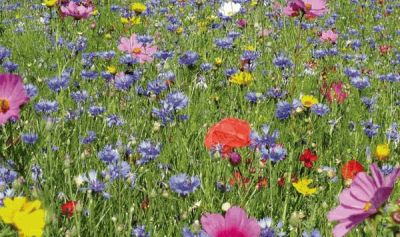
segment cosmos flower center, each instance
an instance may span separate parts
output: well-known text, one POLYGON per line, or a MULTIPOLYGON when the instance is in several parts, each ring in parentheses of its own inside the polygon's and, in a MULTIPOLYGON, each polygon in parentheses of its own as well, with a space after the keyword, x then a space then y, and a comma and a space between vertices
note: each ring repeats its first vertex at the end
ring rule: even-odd
POLYGON ((233 14, 232 10, 231 12, 230 10, 227 14, 227 16, 232 16, 233 14))
POLYGON ((9 100, 8 100, 4 98, 0 98, 0 113, 6 113, 9 109, 10 111, 10 104, 9 100))
POLYGON ((364 207, 363 210, 365 212, 366 212, 371 208, 372 204, 369 202, 367 202, 364 207))
POLYGON ((310 4, 306 4, 305 7, 306 10, 311 10, 312 9, 312 5, 310 4))
POLYGON ((138 54, 142 53, 141 52, 141 49, 139 48, 134 48, 133 51, 133 53, 138 54))

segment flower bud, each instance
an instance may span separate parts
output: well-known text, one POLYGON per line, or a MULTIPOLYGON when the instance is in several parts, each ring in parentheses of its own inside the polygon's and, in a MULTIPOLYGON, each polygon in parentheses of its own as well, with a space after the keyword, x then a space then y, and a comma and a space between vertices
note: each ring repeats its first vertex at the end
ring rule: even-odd
POLYGON ((235 152, 234 152, 230 154, 230 162, 232 165, 236 165, 240 164, 241 160, 241 157, 239 153, 235 152))

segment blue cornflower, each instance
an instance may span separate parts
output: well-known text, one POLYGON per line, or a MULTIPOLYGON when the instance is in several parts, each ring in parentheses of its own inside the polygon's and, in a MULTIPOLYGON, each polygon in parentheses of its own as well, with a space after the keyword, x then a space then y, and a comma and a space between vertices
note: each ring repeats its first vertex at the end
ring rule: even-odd
POLYGON ((287 153, 286 149, 285 149, 280 146, 274 146, 268 149, 263 146, 261 148, 261 158, 263 159, 270 160, 274 162, 276 162, 280 161, 284 159, 287 153))
POLYGON ((123 119, 119 117, 120 116, 116 114, 112 114, 106 118, 105 121, 109 127, 113 127, 114 124, 118 125, 116 126, 121 126, 124 122, 124 120, 123 119))
POLYGON ((256 103, 266 98, 260 93, 254 92, 248 92, 245 97, 245 99, 253 103, 256 103))
POLYGON ((155 116, 162 119, 164 124, 167 122, 171 121, 174 119, 173 114, 174 110, 171 105, 170 105, 164 101, 160 101, 160 103, 162 106, 162 108, 160 109, 154 108, 153 107, 152 112, 154 115, 155 116))
POLYGON ((116 52, 112 50, 111 51, 107 51, 99 53, 98 56, 105 59, 109 60, 113 58, 116 54, 116 52))
POLYGON ((142 43, 144 46, 149 45, 153 42, 153 37, 149 35, 137 35, 136 40, 137 38, 137 43, 142 43))
POLYGON ((185 237, 212 237, 208 235, 203 231, 205 230, 200 230, 195 236, 194 233, 187 227, 189 226, 184 226, 182 230, 182 236, 185 237))
POLYGON ((384 30, 384 26, 382 25, 377 25, 379 26, 374 26, 373 29, 374 32, 382 32, 380 31, 384 30))
POLYGON ((129 74, 127 74, 116 78, 115 81, 115 86, 117 90, 129 90, 130 87, 135 81, 133 76, 129 74))
POLYGON ((373 97, 370 99, 366 97, 362 97, 361 101, 362 99, 362 101, 366 106, 370 114, 371 113, 374 111, 374 107, 376 107, 376 104, 375 103, 377 99, 374 97, 373 97))
POLYGON ((166 60, 170 58, 173 58, 174 57, 174 53, 173 52, 165 51, 157 51, 151 55, 157 58, 162 60, 166 60))
POLYGON ((200 183, 200 182, 199 178, 195 176, 189 178, 186 174, 182 173, 171 177, 169 180, 169 182, 171 189, 179 194, 185 196, 189 194, 187 193, 193 192, 199 187, 200 183))
POLYGON ((176 91, 166 95, 166 99, 165 103, 166 103, 174 107, 175 110, 179 110, 184 108, 187 107, 189 101, 188 96, 187 96, 182 93, 178 91, 176 91))
POLYGON ((17 178, 18 174, 16 171, 8 169, 8 168, 1 166, 0 167, 0 183, 4 182, 9 183, 11 183, 17 178))
POLYGON ((147 91, 152 91, 157 95, 161 93, 163 91, 168 89, 168 87, 165 82, 164 80, 160 80, 154 79, 150 81, 147 86, 147 91))
POLYGON ((110 80, 114 79, 114 75, 107 71, 102 71, 100 74, 102 78, 106 79, 110 81, 110 80))
POLYGON ((127 162, 123 161, 121 162, 116 163, 118 164, 109 164, 108 167, 109 168, 108 172, 106 172, 110 177, 110 181, 113 181, 119 178, 126 178, 129 176, 131 169, 131 168, 127 162))
POLYGON ((31 134, 23 133, 21 136, 21 138, 25 143, 30 144, 35 144, 38 139, 38 134, 31 134))
POLYGON ((157 143, 156 147, 152 141, 142 141, 137 148, 137 151, 141 154, 142 158, 143 159, 138 160, 137 163, 139 165, 145 163, 147 163, 150 159, 154 159, 158 157, 162 146, 161 143, 157 143))
POLYGON ((338 49, 335 47, 329 49, 329 54, 333 56, 338 55, 338 49))
POLYGON ((160 72, 158 76, 158 79, 166 80, 170 80, 171 81, 175 79, 176 77, 175 73, 172 71, 171 70, 164 72, 160 72))
POLYGON ((28 84, 24 86, 24 89, 29 97, 31 98, 29 99, 33 99, 38 93, 39 92, 36 86, 32 84, 28 84))
POLYGON ((100 106, 90 106, 87 111, 94 117, 95 117, 100 114, 102 114, 107 110, 104 107, 100 106))
POLYGON ((46 80, 48 86, 50 90, 54 91, 52 92, 57 92, 61 90, 61 89, 65 89, 69 84, 69 77, 54 77, 46 80))
POLYGON ((6 61, 2 63, 2 67, 8 71, 8 72, 12 72, 18 70, 19 66, 17 63, 14 63, 10 61, 6 61))
POLYGON ((133 58, 132 55, 128 54, 126 55, 121 55, 120 57, 120 61, 118 61, 122 64, 133 65, 139 63, 139 59, 137 58, 133 58))
POLYGON ((221 182, 216 182, 217 188, 221 191, 225 192, 229 192, 231 190, 231 186, 229 185, 225 185, 221 182))
POLYGON ((396 132, 398 131, 397 130, 398 124, 394 122, 392 125, 392 130, 387 132, 386 135, 386 137, 390 140, 397 142, 399 142, 400 140, 400 134, 396 132))
POLYGON ((243 60, 247 60, 252 61, 257 59, 260 55, 260 53, 259 52, 246 50, 246 51, 243 52, 240 56, 241 59, 243 60))
POLYGON ((317 59, 322 58, 328 55, 329 51, 326 49, 321 49, 313 51, 314 57, 315 58, 317 59))
POLYGON ((286 57, 282 56, 280 56, 278 57, 274 59, 273 59, 272 63, 273 63, 275 67, 278 67, 282 69, 287 68, 292 68, 294 66, 290 59, 286 57))
POLYGON ((209 63, 202 63, 200 66, 203 70, 208 71, 212 69, 213 67, 213 65, 209 63))
POLYGON ((400 75, 397 73, 389 73, 385 76, 385 80, 392 82, 395 82, 400 81, 400 75))
POLYGON ((281 120, 288 118, 293 110, 294 110, 298 107, 301 106, 301 102, 297 100, 294 100, 292 104, 290 104, 286 101, 282 101, 278 102, 276 111, 275 116, 281 120))
POLYGON ((218 46, 216 47, 223 48, 227 49, 232 48, 233 40, 234 39, 229 37, 227 38, 218 38, 214 39, 214 43, 218 46))
POLYGON ((119 161, 119 154, 117 150, 116 149, 112 149, 112 146, 110 145, 106 145, 104 149, 99 152, 98 151, 98 156, 100 160, 107 164, 115 163, 119 161))
POLYGON ((305 230, 302 234, 302 237, 322 237, 322 236, 319 230, 315 229, 312 229, 308 234, 305 230))
POLYGON ((259 224, 261 229, 260 236, 258 237, 269 237, 284 236, 287 234, 284 232, 277 234, 276 232, 282 228, 283 224, 283 222, 281 221, 279 221, 275 228, 272 228, 272 219, 268 217, 258 221, 259 224))
POLYGON ((263 133, 263 136, 259 136, 257 131, 253 130, 250 135, 250 142, 251 140, 250 146, 254 149, 258 149, 261 147, 273 147, 275 146, 275 142, 279 135, 279 131, 276 129, 275 128, 274 132, 270 135, 269 136, 270 126, 264 124, 262 129, 263 133))
POLYGON ((266 97, 279 98, 281 98, 287 95, 287 91, 281 91, 283 90, 279 87, 275 88, 276 87, 273 87, 269 89, 265 94, 266 97))
POLYGON ((224 70, 224 74, 229 77, 232 76, 238 72, 239 70, 235 68, 229 68, 224 70))
POLYGON ((388 164, 384 164, 380 169, 383 175, 384 174, 386 176, 394 172, 397 169, 392 165, 388 164))
POLYGON ((92 80, 97 78, 98 76, 100 74, 95 71, 87 71, 83 69, 81 72, 81 75, 83 79, 88 80, 92 80))
POLYGON ((74 42, 72 42, 66 43, 67 48, 70 50, 75 51, 73 52, 80 51, 84 51, 86 49, 87 43, 87 38, 81 37, 79 37, 74 44, 74 42))
POLYGON ((343 68, 343 73, 347 75, 348 77, 353 78, 358 77, 362 74, 361 73, 357 68, 343 68))
POLYGON ((371 138, 372 137, 377 135, 378 133, 378 131, 377 131, 381 126, 382 125, 373 124, 372 119, 372 118, 367 122, 364 121, 364 119, 361 123, 364 127, 364 131, 367 136, 371 138))
POLYGON ((78 104, 78 102, 86 100, 88 96, 88 94, 86 90, 81 90, 83 91, 79 91, 73 92, 72 91, 71 96, 78 104))
POLYGON ((146 227, 144 226, 140 226, 136 228, 132 230, 132 231, 131 235, 137 237, 148 237, 150 236, 149 232, 146 232, 145 229, 146 227))
POLYGON ((38 181, 43 179, 43 172, 40 166, 35 164, 31 166, 31 173, 32 171, 31 175, 32 179, 36 182, 34 183, 38 182, 38 181))
POLYGON ((329 113, 330 111, 330 109, 327 105, 323 104, 318 103, 320 104, 315 104, 312 106, 311 107, 311 111, 315 113, 317 115, 322 117, 323 116, 329 113))
POLYGON ((42 112, 47 113, 56 112, 58 110, 59 106, 57 102, 57 101, 42 100, 37 103, 34 103, 34 109, 38 112, 42 112))
POLYGON ((359 50, 360 46, 361 48, 362 42, 360 39, 355 39, 357 40, 353 40, 351 44, 351 47, 355 50, 359 50))
POLYGON ((9 50, 2 46, 0 46, 0 61, 5 59, 9 57, 11 54, 11 50, 9 50))
POLYGON ((241 32, 231 31, 232 32, 228 32, 227 36, 231 38, 235 38, 239 37, 242 33, 241 32))
POLYGON ((81 143, 84 144, 89 144, 93 142, 97 137, 95 133, 92 131, 88 131, 88 137, 82 138, 82 137, 80 134, 78 138, 81 143))
POLYGON ((97 171, 93 170, 88 172, 89 178, 87 178, 85 174, 82 175, 82 179, 86 182, 88 183, 88 187, 79 189, 82 191, 85 191, 90 190, 94 193, 102 193, 105 198, 107 199, 111 196, 106 192, 105 193, 106 184, 98 180, 97 179, 97 171))
POLYGON ((357 88, 357 89, 361 90, 365 88, 365 87, 369 87, 371 84, 368 77, 356 77, 351 79, 351 84, 357 88))
POLYGON ((179 63, 186 66, 190 66, 195 65, 197 61, 199 56, 198 53, 190 51, 187 51, 180 55, 179 59, 179 63))

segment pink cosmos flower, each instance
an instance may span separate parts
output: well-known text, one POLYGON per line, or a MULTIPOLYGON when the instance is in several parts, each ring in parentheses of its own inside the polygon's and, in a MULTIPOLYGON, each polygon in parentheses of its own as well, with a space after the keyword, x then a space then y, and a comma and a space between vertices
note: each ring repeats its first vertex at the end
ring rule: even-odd
POLYGON ((327 94, 327 99, 329 103, 331 103, 335 100, 339 103, 346 99, 347 97, 347 93, 342 91, 342 82, 337 83, 333 83, 328 89, 327 94))
POLYGON ((400 167, 384 178, 376 164, 371 164, 370 167, 373 179, 364 172, 358 173, 352 182, 350 187, 345 189, 340 196, 341 205, 328 213, 328 219, 331 221, 339 221, 340 223, 333 229, 332 233, 337 237, 341 237, 343 236, 369 216, 376 213, 381 206, 390 196, 395 182, 400 175, 400 167))
POLYGON ((294 3, 306 14, 312 17, 315 17, 320 15, 326 12, 329 12, 329 9, 326 8, 326 0, 295 0, 294 3))
POLYGON ((8 119, 12 118, 19 119, 20 106, 24 104, 29 101, 29 97, 26 92, 22 83, 22 79, 20 76, 11 74, 0 74, 0 125, 7 123, 8 119))
POLYGON ((323 43, 327 41, 331 43, 335 43, 338 37, 338 34, 334 33, 331 29, 330 31, 322 32, 322 35, 320 37, 321 42, 323 42, 323 43))
POLYGON ((136 34, 132 34, 132 35, 130 39, 123 37, 121 38, 121 42, 119 46, 118 45, 118 49, 124 52, 126 52, 130 54, 134 57, 139 59, 140 63, 142 63, 147 62, 145 61, 152 62, 153 61, 153 57, 148 56, 157 51, 157 46, 153 46, 149 45, 144 46, 142 43, 138 43, 136 39, 136 34))
POLYGON ((61 6, 61 13, 62 17, 71 16, 78 20, 78 19, 87 18, 88 18, 90 14, 94 11, 94 5, 92 4, 88 1, 80 3, 79 4, 71 1, 65 6, 61 6))
POLYGON ((203 228, 207 234, 213 237, 233 237, 231 236, 240 237, 258 237, 261 231, 260 226, 256 220, 252 217, 248 218, 245 211, 239 207, 235 206, 226 211, 225 218, 220 214, 209 214, 201 217, 201 221, 203 228))
POLYGON ((295 17, 299 15, 300 13, 300 7, 293 2, 288 2, 288 6, 283 9, 284 14, 290 17, 295 17))

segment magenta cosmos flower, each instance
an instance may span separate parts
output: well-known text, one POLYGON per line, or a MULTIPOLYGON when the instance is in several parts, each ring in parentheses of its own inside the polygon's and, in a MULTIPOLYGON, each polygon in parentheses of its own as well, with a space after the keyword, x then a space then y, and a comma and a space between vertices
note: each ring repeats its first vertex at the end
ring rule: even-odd
POLYGON ((331 102, 336 101, 339 103, 343 102, 347 97, 347 93, 343 91, 342 90, 342 82, 338 82, 340 83, 334 83, 328 88, 327 95, 327 99, 329 103, 333 103, 331 102))
POLYGON ((322 32, 320 38, 321 42, 326 42, 335 43, 338 37, 338 34, 334 33, 331 29, 330 31, 322 32))
POLYGON ((94 11, 94 7, 93 4, 90 4, 89 1, 84 2, 80 3, 76 3, 71 1, 65 6, 61 6, 61 13, 62 17, 71 16, 78 20, 78 19, 87 18, 88 18, 90 14, 94 11))
POLYGON ((364 172, 358 173, 352 182, 350 187, 345 189, 340 196, 341 205, 328 213, 328 219, 331 221, 339 221, 340 223, 333 229, 332 233, 337 237, 341 237, 343 236, 369 216, 377 212, 377 211, 381 206, 390 196, 395 182, 400 175, 400 168, 396 169, 395 171, 384 178, 381 172, 378 168, 376 164, 371 164, 370 167, 373 179, 364 172))
POLYGON ((21 77, 17 75, 7 74, 0 74, 0 125, 5 124, 10 118, 19 119, 20 106, 24 104, 29 101, 29 97, 24 89, 21 77))
POLYGON ((130 39, 123 37, 121 38, 121 42, 119 46, 118 45, 118 49, 124 52, 126 52, 132 55, 133 57, 138 58, 140 63, 143 63, 147 61, 152 62, 153 58, 149 56, 157 51, 157 46, 153 46, 149 45, 144 46, 142 43, 138 43, 136 38, 136 34, 133 34, 130 39))
POLYGON ((288 6, 284 8, 284 14, 291 17, 295 17, 295 16, 299 15, 300 11, 301 11, 306 14, 309 18, 318 16, 330 10, 326 8, 326 0, 296 0, 293 2, 288 2, 288 6))
POLYGON ((213 237, 233 237, 231 236, 240 237, 259 237, 260 233, 260 226, 256 220, 252 217, 248 218, 245 211, 239 207, 235 206, 226 211, 225 218, 220 214, 209 214, 201 217, 201 223, 206 233, 207 234, 213 237))

